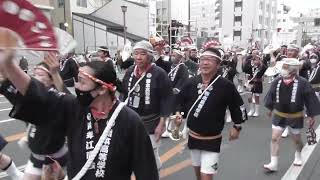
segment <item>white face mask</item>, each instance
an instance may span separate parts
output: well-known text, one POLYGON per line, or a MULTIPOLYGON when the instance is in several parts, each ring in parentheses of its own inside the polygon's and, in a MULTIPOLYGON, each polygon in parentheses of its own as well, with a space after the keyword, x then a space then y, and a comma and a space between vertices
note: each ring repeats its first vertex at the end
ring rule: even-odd
POLYGON ((286 78, 290 76, 290 75, 289 71, 285 69, 281 69, 280 74, 282 77, 286 78))

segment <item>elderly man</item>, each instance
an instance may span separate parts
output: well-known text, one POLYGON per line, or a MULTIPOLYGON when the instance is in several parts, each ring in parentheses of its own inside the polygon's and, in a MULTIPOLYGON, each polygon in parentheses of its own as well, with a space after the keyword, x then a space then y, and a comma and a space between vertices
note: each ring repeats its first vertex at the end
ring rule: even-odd
MULTIPOLYGON (((168 75, 173 87, 173 94, 176 96, 180 91, 183 86, 186 82, 188 80, 189 76, 188 70, 184 63, 182 62, 183 54, 180 50, 173 50, 173 52, 171 58, 172 63, 171 68, 171 70, 168 75)), ((162 137, 169 137, 169 133, 166 128, 166 130, 162 135, 162 137)), ((166 122, 166 126, 167 127, 169 123, 167 120, 166 122)), ((173 112, 174 113, 175 113, 174 109, 173 112)))
POLYGON ((188 80, 178 95, 177 101, 176 124, 180 126, 181 120, 181 112, 185 112, 187 124, 189 131, 189 135, 188 146, 191 151, 191 156, 192 164, 194 168, 197 180, 212 180, 215 173, 216 175, 219 165, 219 160, 220 148, 222 140, 222 135, 221 133, 224 127, 225 120, 224 119, 227 106, 231 113, 232 119, 235 124, 230 130, 230 140, 238 139, 241 128, 241 124, 247 119, 243 101, 236 89, 233 83, 222 77, 218 74, 218 70, 221 60, 221 55, 218 49, 212 48, 208 48, 200 55, 200 74, 188 80))
POLYGON ((285 61, 281 71, 281 76, 274 80, 265 98, 265 107, 269 109, 268 116, 272 118, 272 128, 271 151, 271 160, 269 164, 265 164, 264 168, 272 172, 278 170, 278 157, 280 137, 286 126, 290 127, 290 131, 292 135, 292 138, 296 146, 295 158, 293 164, 296 166, 302 166, 301 152, 303 145, 301 138, 301 129, 303 128, 304 112, 304 107, 306 107, 308 116, 307 120, 311 127, 314 123, 314 117, 320 114, 320 104, 309 82, 298 75, 300 63, 296 58, 285 58, 284 61, 285 61))
POLYGON ((160 145, 160 138, 165 129, 165 119, 168 118, 171 112, 172 104, 172 86, 166 72, 161 68, 152 63, 153 57, 153 48, 150 42, 144 41, 140 41, 133 47, 134 53, 135 66, 131 66, 126 73, 123 80, 123 89, 128 92, 124 92, 124 99, 127 99, 128 106, 138 113, 141 117, 150 137, 154 151, 158 169, 162 168, 158 152, 158 149, 160 145))

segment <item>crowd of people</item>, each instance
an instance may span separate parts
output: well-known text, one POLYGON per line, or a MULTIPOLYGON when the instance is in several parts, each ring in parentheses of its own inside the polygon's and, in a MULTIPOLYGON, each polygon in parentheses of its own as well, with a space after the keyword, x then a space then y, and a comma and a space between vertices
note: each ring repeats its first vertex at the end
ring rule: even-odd
MULTIPOLYGON (((320 114, 320 106, 318 98, 320 89, 320 46, 315 45, 302 51, 297 45, 286 45, 265 51, 250 47, 243 54, 243 49, 226 50, 214 43, 206 43, 200 51, 191 44, 169 49, 163 39, 136 42, 129 57, 121 59, 120 52, 116 58, 112 59, 107 46, 100 46, 97 50, 98 58, 92 59, 88 55, 85 62, 78 62, 72 54, 58 56, 52 52, 47 54, 41 63, 35 66, 32 73, 26 73, 29 69, 20 67, 13 61, 15 53, 13 49, 5 49, 0 51, 1 92, 13 106, 9 116, 27 123, 27 137, 25 142, 31 151, 24 173, 18 171, 11 157, 0 152, 0 168, 8 173, 12 179, 106 179, 129 180, 133 174, 137 180, 158 180, 162 164, 159 155, 159 149, 161 145, 161 138, 172 136, 172 126, 183 128, 181 135, 187 138, 193 168, 197 180, 212 180, 219 169, 222 133, 226 122, 234 124, 230 127, 229 140, 238 140, 244 122, 250 117, 256 118, 260 116, 260 105, 262 104, 268 109, 268 115, 272 120, 272 137, 270 145, 270 163, 263 165, 266 170, 272 172, 278 170, 279 140, 289 132, 296 146, 296 150, 293 165, 302 166, 301 150, 303 146, 301 131, 306 118, 311 128, 314 124, 316 116, 320 114), (248 93, 248 114, 243 96, 248 93), (270 88, 265 88, 265 78, 269 78, 270 88), (119 77, 119 68, 124 75, 123 79, 119 77), (261 98, 263 91, 267 92, 265 98, 261 98), (169 123, 170 119, 174 119, 174 123, 169 123)), ((17 45, 16 39, 9 31, 0 29, 0 47, 13 47, 17 45)), ((0 151, 7 144, 6 139, 0 136, 0 151)))

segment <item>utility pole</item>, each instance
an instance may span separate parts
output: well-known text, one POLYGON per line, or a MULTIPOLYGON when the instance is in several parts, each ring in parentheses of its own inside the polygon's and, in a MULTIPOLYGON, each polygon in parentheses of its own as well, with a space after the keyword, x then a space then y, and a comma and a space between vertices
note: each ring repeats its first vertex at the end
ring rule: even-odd
POLYGON ((190 1, 192 0, 188 0, 188 37, 191 37, 191 24, 190 23, 191 17, 190 13, 191 15, 191 2, 190 1))

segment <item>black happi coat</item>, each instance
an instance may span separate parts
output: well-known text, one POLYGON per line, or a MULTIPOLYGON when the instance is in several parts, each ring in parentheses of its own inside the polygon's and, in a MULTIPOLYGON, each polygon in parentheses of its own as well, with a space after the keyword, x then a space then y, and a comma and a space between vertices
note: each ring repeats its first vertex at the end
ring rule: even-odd
MULTIPOLYGON (((93 149, 102 133, 110 117, 98 121, 98 126, 99 130, 98 134, 94 132, 90 133, 95 121, 87 107, 81 106, 76 98, 72 95, 65 94, 52 91, 47 91, 42 84, 34 80, 32 80, 25 95, 17 102, 10 114, 13 117, 40 126, 56 121, 60 124, 60 128, 67 128, 68 146, 69 150, 68 159, 68 175, 69 179, 73 178, 80 170, 85 163, 89 152, 93 149)), ((82 179, 87 179, 91 180, 98 179, 106 179, 129 180, 133 172, 138 180, 158 180, 159 178, 152 147, 149 137, 144 128, 138 115, 129 108, 124 107, 119 114, 112 129, 111 140, 106 143, 110 146, 107 150, 102 148, 95 159, 92 167, 90 168, 82 179), (107 151, 107 155, 101 154, 102 150, 107 151), (105 167, 102 171, 98 171, 103 164, 105 167), (106 159, 105 163, 101 163, 101 159, 106 159)), ((113 107, 110 114, 113 112, 118 105, 118 101, 113 107)))
MULTIPOLYGON (((31 151, 36 154, 44 155, 51 154, 55 153, 61 149, 65 143, 66 129, 63 127, 53 119, 52 119, 47 122, 44 118, 42 126, 37 126, 31 125, 27 135, 28 137, 28 144, 31 151)), ((17 104, 16 102, 23 98, 22 96, 16 89, 9 81, 4 81, 0 88, 0 93, 4 95, 8 99, 12 105, 16 106, 17 104)), ((49 89, 52 91, 54 88, 49 89)))
POLYGON ((263 90, 263 76, 267 68, 262 62, 258 67, 252 67, 252 74, 249 75, 249 80, 253 80, 249 83, 253 85, 251 92, 255 93, 262 94, 263 90))
POLYGON ((163 56, 160 56, 155 62, 156 65, 166 71, 166 73, 169 73, 171 69, 171 63, 169 61, 165 61, 163 58, 163 56))
MULTIPOLYGON (((146 76, 141 80, 139 84, 135 89, 130 95, 128 103, 128 107, 132 108, 135 111, 140 115, 144 123, 147 130, 150 134, 154 134, 154 131, 159 122, 160 117, 167 117, 170 115, 173 101, 172 98, 173 97, 172 86, 167 74, 163 69, 157 66, 153 65, 152 66, 147 73, 146 71, 146 76), (149 95, 145 92, 148 88, 150 92, 149 95), (151 86, 149 88, 145 85, 149 84, 151 86), (150 98, 149 100, 145 97, 150 98)), ((139 78, 134 75, 135 66, 131 66, 127 71, 123 79, 123 90, 126 91, 123 95, 123 101, 127 98, 129 90, 132 88, 139 78)))
POLYGON ((190 75, 192 76, 196 76, 198 72, 199 66, 199 65, 190 59, 188 59, 188 60, 184 62, 188 70, 190 75))
POLYGON ((299 74, 300 76, 306 79, 310 79, 309 78, 311 71, 311 63, 309 59, 305 59, 307 60, 299 60, 304 62, 303 63, 301 69, 300 68, 299 74))
POLYGON ((78 75, 78 66, 77 61, 72 58, 70 58, 62 62, 61 63, 60 73, 62 80, 63 78, 64 84, 68 87, 73 87, 74 85, 74 81, 77 81, 78 75))
POLYGON ((314 68, 313 69, 309 78, 309 81, 313 87, 314 90, 318 92, 320 91, 320 66, 319 64, 314 68))
MULTIPOLYGON (((293 113, 303 111, 305 106, 307 111, 306 112, 309 117, 313 117, 320 114, 320 103, 313 90, 309 82, 305 79, 301 77, 297 76, 294 81, 288 85, 284 84, 281 77, 274 79, 269 90, 265 97, 265 107, 271 111, 275 109, 275 110, 286 113, 293 113), (296 89, 296 93, 294 93, 293 89, 296 89)), ((274 114, 273 119, 273 124, 275 125, 284 126, 289 125, 294 128, 303 128, 303 121, 304 117, 295 118, 294 120, 284 118, 274 114)))
MULTIPOLYGON (((221 134, 224 127, 225 119, 224 119, 227 106, 229 108, 233 122, 236 124, 240 124, 244 122, 247 118, 247 117, 243 101, 241 97, 232 83, 224 78, 220 77, 206 92, 202 98, 196 103, 194 107, 190 112, 190 114, 187 120, 187 125, 189 129, 203 136, 213 136, 221 134)), ((198 97, 202 92, 202 79, 200 75, 198 75, 188 80, 188 81, 182 89, 178 95, 177 102, 177 110, 187 115, 189 110, 198 97)), ((221 138, 213 140, 199 140, 189 137, 188 147, 192 149, 197 149, 216 152, 220 152, 221 138)), ((213 81, 216 77, 214 77, 209 84, 213 81)))
POLYGON ((179 65, 172 65, 171 68, 170 74, 168 74, 169 76, 169 78, 172 83, 172 87, 181 90, 182 87, 189 77, 189 74, 186 66, 184 66, 186 65, 182 63, 179 65), (177 66, 180 66, 175 69, 173 69, 177 66))

